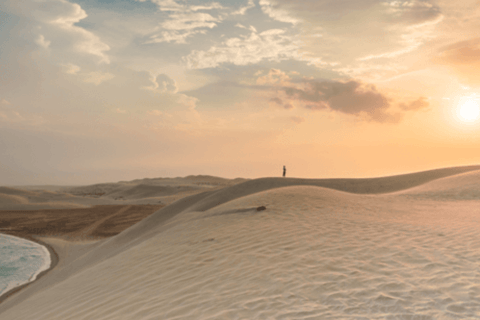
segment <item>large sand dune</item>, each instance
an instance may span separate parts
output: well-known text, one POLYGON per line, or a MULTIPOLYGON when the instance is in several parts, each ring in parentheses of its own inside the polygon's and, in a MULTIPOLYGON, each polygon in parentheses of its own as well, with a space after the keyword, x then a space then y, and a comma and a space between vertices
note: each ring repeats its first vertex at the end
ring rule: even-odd
MULTIPOLYGON (((41 239, 57 249, 61 263, 43 277, 0 304, 0 319, 294 319, 480 319, 480 277, 478 273, 478 262, 480 258, 480 166, 443 169, 384 178, 362 179, 321 179, 266 178, 254 180, 230 182, 199 190, 165 207, 117 235, 97 242, 80 243, 48 238, 41 239), (258 206, 265 206, 267 210, 257 211, 258 206)), ((146 197, 153 188, 145 188, 143 181, 121 187, 127 199, 130 195, 126 190, 138 190, 146 197)), ((108 190, 104 187, 99 193, 120 192, 118 185, 108 190)))

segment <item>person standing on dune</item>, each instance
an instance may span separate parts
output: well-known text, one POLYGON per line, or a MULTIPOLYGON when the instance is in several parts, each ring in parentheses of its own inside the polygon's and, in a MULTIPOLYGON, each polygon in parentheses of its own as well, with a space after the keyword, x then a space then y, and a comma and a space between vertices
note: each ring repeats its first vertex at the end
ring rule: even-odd
POLYGON ((286 175, 286 168, 287 167, 283 166, 283 177, 287 176, 286 175))

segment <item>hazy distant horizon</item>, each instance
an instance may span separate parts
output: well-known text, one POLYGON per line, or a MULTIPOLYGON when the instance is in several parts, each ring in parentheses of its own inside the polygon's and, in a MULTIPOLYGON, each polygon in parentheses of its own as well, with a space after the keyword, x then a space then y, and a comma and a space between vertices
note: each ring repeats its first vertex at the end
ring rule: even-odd
MULTIPOLYGON (((237 178, 242 179, 254 179, 272 177, 281 177, 281 173, 276 175, 266 176, 254 176, 250 177, 238 176, 233 176, 229 177, 216 175, 207 173, 197 174, 172 175, 170 176, 148 176, 136 177, 132 172, 132 179, 127 175, 127 179, 91 180, 83 180, 85 183, 78 182, 76 183, 67 181, 58 183, 35 183, 13 184, 8 184, 8 183, 0 185, 0 186, 13 187, 44 187, 48 190, 47 186, 58 187, 66 186, 64 187, 84 186, 98 184, 103 184, 125 182, 136 180, 150 179, 177 178, 184 178, 190 176, 208 176, 232 180, 237 178)), ((480 164, 474 164, 455 166, 441 167, 429 168, 411 171, 401 171, 388 174, 364 176, 359 175, 357 176, 326 176, 322 177, 310 176, 299 176, 287 175, 287 178, 321 179, 349 179, 378 178, 408 174, 417 173, 427 171, 457 167, 466 167, 480 165, 480 164)))

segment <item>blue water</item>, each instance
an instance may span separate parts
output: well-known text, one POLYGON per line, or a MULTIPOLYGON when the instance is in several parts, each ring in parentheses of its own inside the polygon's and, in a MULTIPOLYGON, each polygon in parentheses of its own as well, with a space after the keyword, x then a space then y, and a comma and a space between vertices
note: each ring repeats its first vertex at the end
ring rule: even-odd
POLYGON ((21 238, 0 234, 0 295, 9 290, 18 286, 35 280, 39 273, 49 268, 51 261, 49 252, 44 246, 21 238))

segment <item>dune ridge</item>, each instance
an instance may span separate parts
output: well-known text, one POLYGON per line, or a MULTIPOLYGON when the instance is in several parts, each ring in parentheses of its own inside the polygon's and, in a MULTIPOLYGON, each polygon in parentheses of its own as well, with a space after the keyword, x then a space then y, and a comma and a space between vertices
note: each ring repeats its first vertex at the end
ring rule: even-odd
POLYGON ((54 270, 0 305, 0 315, 9 319, 74 319, 132 319, 190 319, 224 319, 242 315, 249 318, 275 318, 322 319, 355 318, 384 319, 387 313, 402 319, 411 319, 423 309, 424 319, 436 319, 449 316, 471 317, 480 314, 480 285, 474 276, 474 265, 453 256, 457 249, 469 261, 475 261, 480 242, 474 230, 480 223, 476 217, 478 200, 472 197, 465 203, 465 197, 443 198, 440 206, 436 199, 417 196, 439 188, 445 192, 449 190, 471 190, 475 194, 480 185, 476 180, 480 166, 441 169, 383 178, 359 179, 321 179, 261 178, 187 196, 160 210, 117 235, 89 246, 80 256, 54 270), (74 289, 72 303, 62 298, 62 292, 74 289), (418 285, 407 279, 416 277, 415 272, 421 275, 418 285), (428 293, 428 287, 440 282, 438 290, 428 293), (391 278, 396 271, 403 276, 402 282, 391 278), (259 213, 254 208, 264 204, 268 209, 259 213), (444 295, 441 290, 451 292, 455 299, 444 295), (436 252, 443 252, 443 256, 434 257, 436 252), (468 249, 462 248, 462 243, 468 243, 468 249), (368 248, 375 248, 375 253, 369 253, 368 248), (344 292, 334 286, 344 286, 344 292), (442 248, 446 241, 451 247, 442 248), (461 281, 462 276, 472 283, 461 281), (464 211, 455 215, 459 207, 464 211), (300 279, 303 274, 311 279, 300 279), (93 275, 98 281, 89 280, 93 275), (205 279, 214 282, 210 286, 205 279))
POLYGON ((0 187, 0 210, 28 210, 86 208, 98 205, 154 205, 159 204, 168 205, 186 196, 196 194, 208 190, 214 190, 244 182, 247 179, 227 179, 209 176, 189 176, 184 178, 165 178, 139 179, 131 181, 122 181, 115 183, 107 183, 82 186, 65 187, 59 186, 50 186, 0 187))

